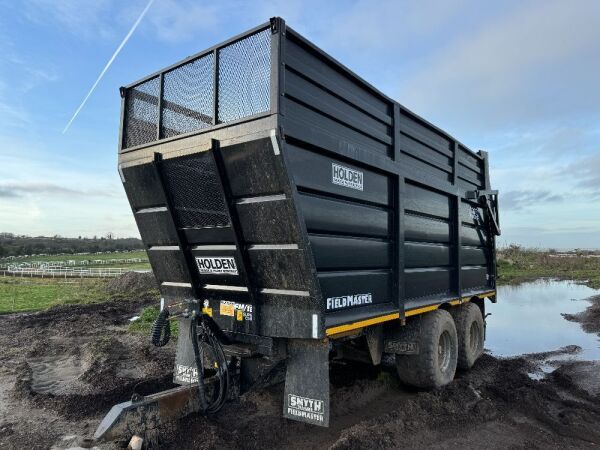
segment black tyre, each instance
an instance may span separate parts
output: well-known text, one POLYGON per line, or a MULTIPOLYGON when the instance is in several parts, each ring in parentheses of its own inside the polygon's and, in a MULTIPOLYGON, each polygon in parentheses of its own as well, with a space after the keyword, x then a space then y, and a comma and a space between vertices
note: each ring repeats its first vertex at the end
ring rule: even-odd
POLYGON ((435 310, 418 318, 419 322, 415 325, 419 327, 418 339, 419 353, 414 355, 396 355, 396 364, 399 377, 403 383, 422 388, 436 388, 450 383, 453 379, 456 371, 457 363, 458 345, 456 329, 452 316, 446 310, 435 310))
POLYGON ((480 308, 475 304, 470 302, 459 306, 454 307, 450 310, 455 322, 458 339, 458 357, 457 366, 459 369, 466 370, 471 368, 479 357, 483 354, 484 348, 484 322, 480 308))

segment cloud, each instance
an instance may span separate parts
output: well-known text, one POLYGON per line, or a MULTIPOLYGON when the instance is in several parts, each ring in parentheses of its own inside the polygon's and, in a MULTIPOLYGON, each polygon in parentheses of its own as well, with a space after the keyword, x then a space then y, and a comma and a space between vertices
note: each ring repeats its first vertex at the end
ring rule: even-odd
POLYGON ((454 126, 477 128, 480 132, 484 129, 505 129, 528 126, 545 121, 557 123, 568 117, 584 117, 588 114, 598 115, 598 104, 600 100, 600 89, 594 88, 600 75, 600 59, 591 56, 597 54, 600 31, 597 22, 600 12, 600 2, 577 0, 567 2, 557 0, 541 2, 517 2, 516 6, 488 21, 483 21, 477 29, 465 30, 422 62, 422 69, 413 73, 397 87, 406 105, 433 116, 443 117, 454 126))
POLYGON ((596 153, 595 155, 583 158, 569 165, 558 172, 558 174, 566 178, 572 179, 574 183, 581 188, 590 189, 596 193, 596 195, 600 195, 600 154, 596 153))
POLYGON ((0 91, 0 117, 2 117, 2 121, 1 125, 4 127, 15 127, 22 128, 31 124, 31 119, 29 114, 23 106, 19 104, 14 104, 3 98, 1 90, 0 91))
POLYGON ((5 182, 0 184, 0 197, 7 198, 17 198, 30 195, 67 196, 68 197, 76 196, 95 197, 114 197, 118 195, 113 191, 108 191, 96 189, 94 190, 85 190, 77 189, 52 183, 42 182, 5 182))
POLYGON ((554 194, 549 191, 528 191, 515 190, 507 192, 501 194, 501 208, 505 210, 521 210, 544 203, 554 203, 561 202, 565 199, 562 195, 554 194))
POLYGON ((26 93, 41 85, 58 81, 59 77, 55 70, 53 68, 45 69, 28 66, 24 66, 23 69, 25 76, 22 80, 20 89, 22 93, 26 93))
POLYGON ((114 18, 112 9, 113 5, 113 0, 97 0, 86 2, 78 0, 29 0, 25 2, 24 14, 27 19, 41 25, 58 25, 69 32, 85 39, 110 38, 114 37, 114 18))
MULTIPOLYGON (((148 1, 123 2, 115 0, 96 0, 88 2, 77 0, 27 0, 24 17, 37 24, 57 26, 78 37, 88 40, 114 40, 123 34, 123 27, 128 26, 134 21, 148 1)), ((144 27, 151 30, 149 34, 153 38, 170 43, 188 40, 208 29, 215 30, 219 20, 219 11, 225 19, 227 7, 214 3, 189 0, 161 0, 154 4, 148 14, 148 24, 144 27)))
POLYGON ((38 87, 58 80, 58 75, 52 67, 42 68, 39 61, 29 62, 27 58, 20 54, 11 38, 7 35, 6 31, 2 31, 2 18, 0 18, 0 116, 2 120, 0 124, 0 130, 10 128, 22 129, 31 126, 33 121, 29 109, 27 94, 38 87))
POLYGON ((400 48, 409 48, 418 44, 415 40, 429 37, 432 33, 436 33, 456 16, 464 12, 463 5, 468 2, 464 0, 429 1, 411 2, 392 0, 385 0, 374 3, 370 1, 361 0, 340 10, 331 29, 330 41, 337 46, 342 46, 355 50, 366 50, 379 52, 392 49, 394 53, 400 48))
MULTIPOLYGON (((155 3, 148 15, 147 19, 155 37, 163 41, 171 43, 189 40, 207 30, 214 31, 220 22, 219 17, 219 9, 216 2, 179 1, 167 0, 163 0, 155 3)), ((221 13, 225 12, 221 9, 221 13)))

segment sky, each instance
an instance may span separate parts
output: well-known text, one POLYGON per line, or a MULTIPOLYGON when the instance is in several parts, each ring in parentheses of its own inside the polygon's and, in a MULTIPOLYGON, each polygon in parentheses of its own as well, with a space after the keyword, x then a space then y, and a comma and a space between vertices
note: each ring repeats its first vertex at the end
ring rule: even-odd
POLYGON ((139 236, 117 172, 117 151, 120 99, 117 88, 277 16, 388 95, 459 139, 472 149, 489 151, 492 187, 500 190, 501 245, 515 244, 543 248, 600 248, 600 2, 595 0, 495 1, 454 0, 424 1, 320 1, 304 0, 246 1, 155 0, 66 133, 62 132, 104 67, 145 8, 148 0, 32 0, 16 1, 0 0, 0 231, 34 235, 91 236, 96 235, 139 236))

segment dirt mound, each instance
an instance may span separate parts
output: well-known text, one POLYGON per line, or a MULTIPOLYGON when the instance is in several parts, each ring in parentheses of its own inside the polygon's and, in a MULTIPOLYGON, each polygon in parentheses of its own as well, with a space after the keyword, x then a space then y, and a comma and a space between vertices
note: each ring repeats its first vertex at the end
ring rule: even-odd
POLYGON ((110 280, 107 284, 106 288, 108 293, 115 295, 120 295, 132 297, 145 295, 149 292, 158 289, 157 283, 153 273, 151 272, 128 272, 120 276, 110 280))
POLYGON ((567 320, 580 323, 584 331, 591 333, 598 333, 600 336, 600 296, 595 296, 588 299, 591 304, 586 310, 576 314, 563 314, 563 317, 567 320))
POLYGON ((156 304, 157 298, 144 299, 115 299, 102 303, 83 305, 65 305, 34 313, 13 314, 0 316, 0 430, 0 448, 50 448, 58 436, 74 434, 91 435, 104 414, 116 403, 129 400, 134 392, 147 394, 171 387, 172 369, 174 358, 174 343, 162 349, 153 348, 147 337, 128 333, 129 318, 140 313, 146 305, 156 304))
POLYGON ((171 387, 171 375, 173 355, 173 348, 159 350, 151 346, 145 336, 124 335, 116 336, 105 336, 92 340, 80 340, 78 345, 73 345, 55 350, 54 355, 27 359, 16 371, 18 382, 14 397, 31 401, 39 407, 51 408, 70 418, 84 418, 97 413, 107 411, 113 404, 130 398, 133 393, 146 394, 171 387))

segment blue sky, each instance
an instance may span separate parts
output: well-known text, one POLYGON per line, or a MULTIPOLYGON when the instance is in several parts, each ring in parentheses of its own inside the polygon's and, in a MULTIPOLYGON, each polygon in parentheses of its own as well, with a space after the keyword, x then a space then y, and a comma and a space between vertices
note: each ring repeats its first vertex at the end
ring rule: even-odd
POLYGON ((146 5, 146 0, 42 0, 16 1, 0 0, 0 230, 26 234, 103 235, 110 231, 122 237, 138 234, 116 170, 116 157, 120 100, 117 88, 280 14, 290 25, 386 93, 474 148, 489 150, 493 187, 501 191, 502 242, 537 247, 600 249, 600 1, 483 1, 462 0, 426 1, 224 1, 156 0, 66 134, 61 132, 92 84, 146 5))

